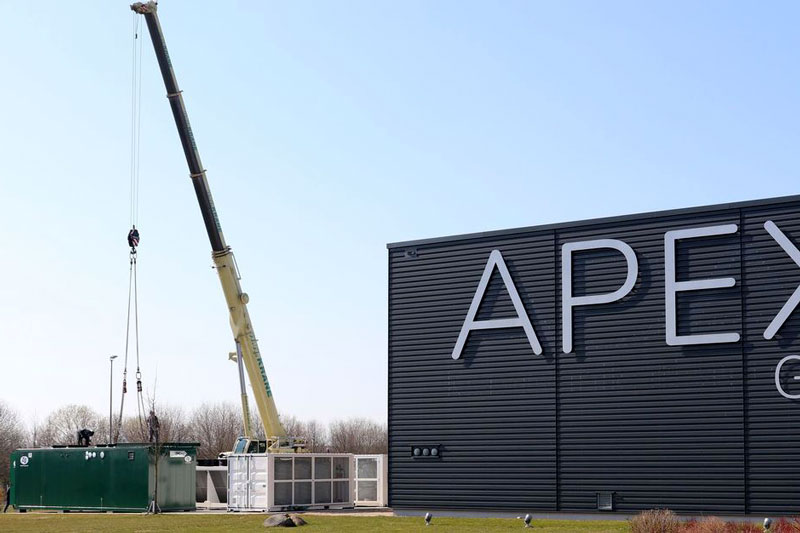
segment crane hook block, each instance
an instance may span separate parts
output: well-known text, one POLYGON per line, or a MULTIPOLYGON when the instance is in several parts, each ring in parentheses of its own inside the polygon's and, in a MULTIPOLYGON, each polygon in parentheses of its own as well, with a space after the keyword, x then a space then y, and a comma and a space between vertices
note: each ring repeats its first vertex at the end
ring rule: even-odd
POLYGON ((135 249, 138 245, 140 241, 140 236, 138 231, 134 225, 129 232, 127 238, 128 244, 132 251, 135 251, 135 249))

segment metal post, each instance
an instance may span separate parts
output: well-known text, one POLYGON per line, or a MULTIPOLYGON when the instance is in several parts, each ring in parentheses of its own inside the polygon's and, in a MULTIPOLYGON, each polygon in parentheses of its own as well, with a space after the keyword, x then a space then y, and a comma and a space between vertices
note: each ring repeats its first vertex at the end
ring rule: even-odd
POLYGON ((251 427, 250 416, 248 401, 244 377, 243 360, 242 352, 240 343, 236 341, 238 371, 240 384, 240 390, 243 414, 243 426, 244 436, 252 438, 254 434, 251 427))
POLYGON ((112 429, 113 421, 113 416, 112 412, 113 408, 113 361, 119 356, 115 355, 111 355, 109 359, 110 359, 110 371, 109 394, 109 420, 108 443, 111 444, 112 442, 112 437, 113 433, 112 429))

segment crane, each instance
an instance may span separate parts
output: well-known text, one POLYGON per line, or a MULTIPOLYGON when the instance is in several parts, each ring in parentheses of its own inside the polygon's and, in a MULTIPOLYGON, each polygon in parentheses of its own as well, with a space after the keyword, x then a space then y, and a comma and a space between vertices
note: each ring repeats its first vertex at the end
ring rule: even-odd
POLYGON ((230 356, 238 364, 245 434, 237 439, 233 449, 233 453, 258 452, 279 452, 302 451, 305 445, 304 439, 288 436, 279 419, 276 406, 265 370, 247 307, 250 298, 242 289, 238 267, 232 250, 225 240, 206 176, 206 171, 202 165, 183 99, 169 56, 158 16, 156 1, 136 2, 130 6, 134 12, 144 16, 155 52, 194 188, 212 250, 212 258, 219 277, 230 315, 230 322, 236 349, 230 356), (267 436, 267 441, 259 441, 254 436, 250 424, 243 366, 246 371, 253 390, 254 399, 267 436))

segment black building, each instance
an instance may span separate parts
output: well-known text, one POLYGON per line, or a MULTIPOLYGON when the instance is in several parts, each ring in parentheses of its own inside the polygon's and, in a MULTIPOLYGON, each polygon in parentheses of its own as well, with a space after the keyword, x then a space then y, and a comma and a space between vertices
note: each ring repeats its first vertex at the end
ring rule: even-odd
POLYGON ((790 514, 800 512, 800 313, 795 311, 800 291, 800 196, 389 244, 389 446, 390 506, 399 509, 424 508, 525 511, 595 511, 600 507, 628 513, 663 506, 681 512, 790 514))

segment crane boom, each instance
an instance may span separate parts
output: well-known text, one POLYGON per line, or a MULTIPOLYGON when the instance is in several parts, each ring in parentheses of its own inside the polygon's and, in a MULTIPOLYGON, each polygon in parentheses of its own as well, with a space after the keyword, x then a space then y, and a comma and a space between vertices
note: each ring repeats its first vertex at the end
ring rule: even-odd
MULTIPOLYGON (((212 249, 212 257, 219 277, 230 314, 230 323, 237 349, 237 357, 241 358, 251 383, 258 411, 271 447, 281 447, 281 440, 286 434, 278 415, 247 308, 248 295, 242 291, 238 269, 231 249, 226 243, 208 184, 205 170, 201 162, 184 103, 171 63, 158 17, 156 1, 131 4, 131 9, 145 18, 158 62, 193 184, 212 249)), ((245 427, 249 425, 246 420, 245 427)))

